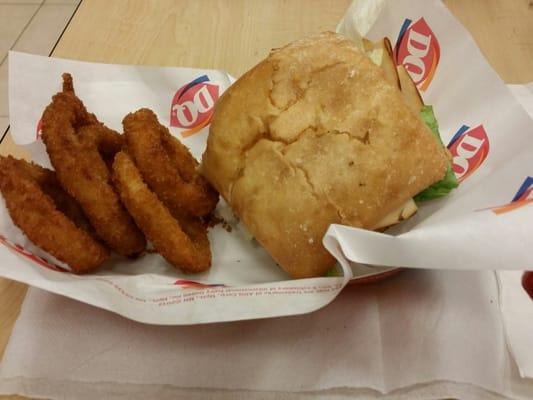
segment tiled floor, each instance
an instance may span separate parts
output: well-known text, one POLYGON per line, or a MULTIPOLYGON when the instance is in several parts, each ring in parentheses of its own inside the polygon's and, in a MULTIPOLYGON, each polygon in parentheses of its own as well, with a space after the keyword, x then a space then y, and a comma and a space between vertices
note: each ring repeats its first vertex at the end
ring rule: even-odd
POLYGON ((8 87, 7 83, 8 73, 7 59, 9 50, 14 50, 43 55, 49 55, 55 44, 76 8, 80 0, 0 0, 0 138, 7 128, 9 123, 8 94, 8 87))

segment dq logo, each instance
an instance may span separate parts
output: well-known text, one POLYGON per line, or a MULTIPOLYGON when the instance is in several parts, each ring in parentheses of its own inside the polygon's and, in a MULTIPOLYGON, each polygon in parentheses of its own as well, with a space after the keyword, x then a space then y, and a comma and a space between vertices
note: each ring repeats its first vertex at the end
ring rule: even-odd
POLYGON ((511 201, 511 202, 505 205, 491 208, 494 213, 498 215, 511 211, 528 204, 533 202, 533 177, 528 176, 521 185, 520 187, 511 201))
POLYGON ((37 263, 42 266, 55 271, 62 272, 69 272, 69 271, 59 266, 53 264, 40 257, 33 254, 25 249, 21 246, 12 242, 0 234, 0 242, 10 249, 20 254, 24 257, 32 261, 37 263))
POLYGON ((201 129, 209 123, 214 111, 214 105, 219 96, 219 86, 209 82, 207 75, 204 75, 179 88, 172 101, 171 107, 170 126, 186 129, 182 133, 182 137, 188 137, 201 129))
POLYGON ((452 168, 459 182, 463 181, 475 171, 483 162, 487 156, 489 151, 489 141, 486 132, 481 124, 472 129, 464 124, 455 134, 447 146, 452 156, 452 168))
POLYGON ((403 64, 406 69, 417 86, 421 91, 425 91, 428 87, 435 73, 440 57, 440 48, 436 37, 423 18, 421 18, 413 24, 410 19, 406 19, 402 26, 396 43, 394 52, 395 60, 397 65, 403 64))

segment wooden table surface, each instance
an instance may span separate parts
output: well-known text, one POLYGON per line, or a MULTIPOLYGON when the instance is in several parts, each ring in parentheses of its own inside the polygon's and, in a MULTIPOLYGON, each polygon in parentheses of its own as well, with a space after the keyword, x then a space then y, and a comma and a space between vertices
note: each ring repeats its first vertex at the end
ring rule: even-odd
MULTIPOLYGON (((234 76, 239 76, 266 55, 269 50, 305 35, 325 30, 333 30, 351 0, 145 0, 83 0, 77 11, 53 52, 53 56, 97 62, 168 66, 183 66, 225 69, 234 76)), ((468 29, 491 64, 507 83, 523 83, 533 81, 533 0, 446 0, 445 4, 468 29)), ((0 278, 0 358, 6 345, 27 289, 25 285, 0 278)), ((0 153, 25 156, 13 143, 8 133, 0 145, 0 153)), ((3 400, 19 398, 14 396, 0 396, 3 400)))

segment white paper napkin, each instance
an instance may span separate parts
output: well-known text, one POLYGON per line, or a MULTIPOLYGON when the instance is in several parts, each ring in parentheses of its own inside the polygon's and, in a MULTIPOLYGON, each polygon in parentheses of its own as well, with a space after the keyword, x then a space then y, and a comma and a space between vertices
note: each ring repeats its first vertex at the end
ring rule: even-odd
POLYGON ((379 398, 381 393, 391 393, 397 399, 454 397, 464 399, 529 398, 533 397, 533 380, 520 378, 506 347, 498 303, 498 288, 494 274, 489 272, 424 271, 405 271, 379 285, 347 287, 334 303, 312 314, 285 318, 183 327, 170 327, 143 325, 93 307, 36 289, 29 291, 0 368, 0 393, 16 393, 37 397, 78 399, 99 398, 117 399, 174 398, 295 398, 379 398))
POLYGON ((519 372, 522 377, 526 377, 533 378, 533 301, 522 287, 522 273, 515 271, 499 272, 500 295, 502 315, 509 348, 516 362, 519 372))

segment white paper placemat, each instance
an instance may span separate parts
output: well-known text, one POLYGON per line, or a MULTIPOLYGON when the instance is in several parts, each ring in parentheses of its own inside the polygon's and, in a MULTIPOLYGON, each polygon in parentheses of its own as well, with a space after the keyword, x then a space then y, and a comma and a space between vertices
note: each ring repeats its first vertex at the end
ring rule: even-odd
POLYGON ((365 286, 350 286, 330 305, 312 314, 285 318, 183 327, 168 327, 143 325, 75 301, 35 289, 29 291, 0 368, 0 393, 18 393, 40 397, 80 399, 89 398, 203 398, 286 398, 322 398, 327 395, 333 398, 375 398, 381 393, 393 393, 402 398, 430 398, 455 397, 463 399, 508 397, 527 399, 533 397, 533 380, 520 378, 506 347, 498 301, 498 286, 492 272, 406 271, 380 284, 365 286))

